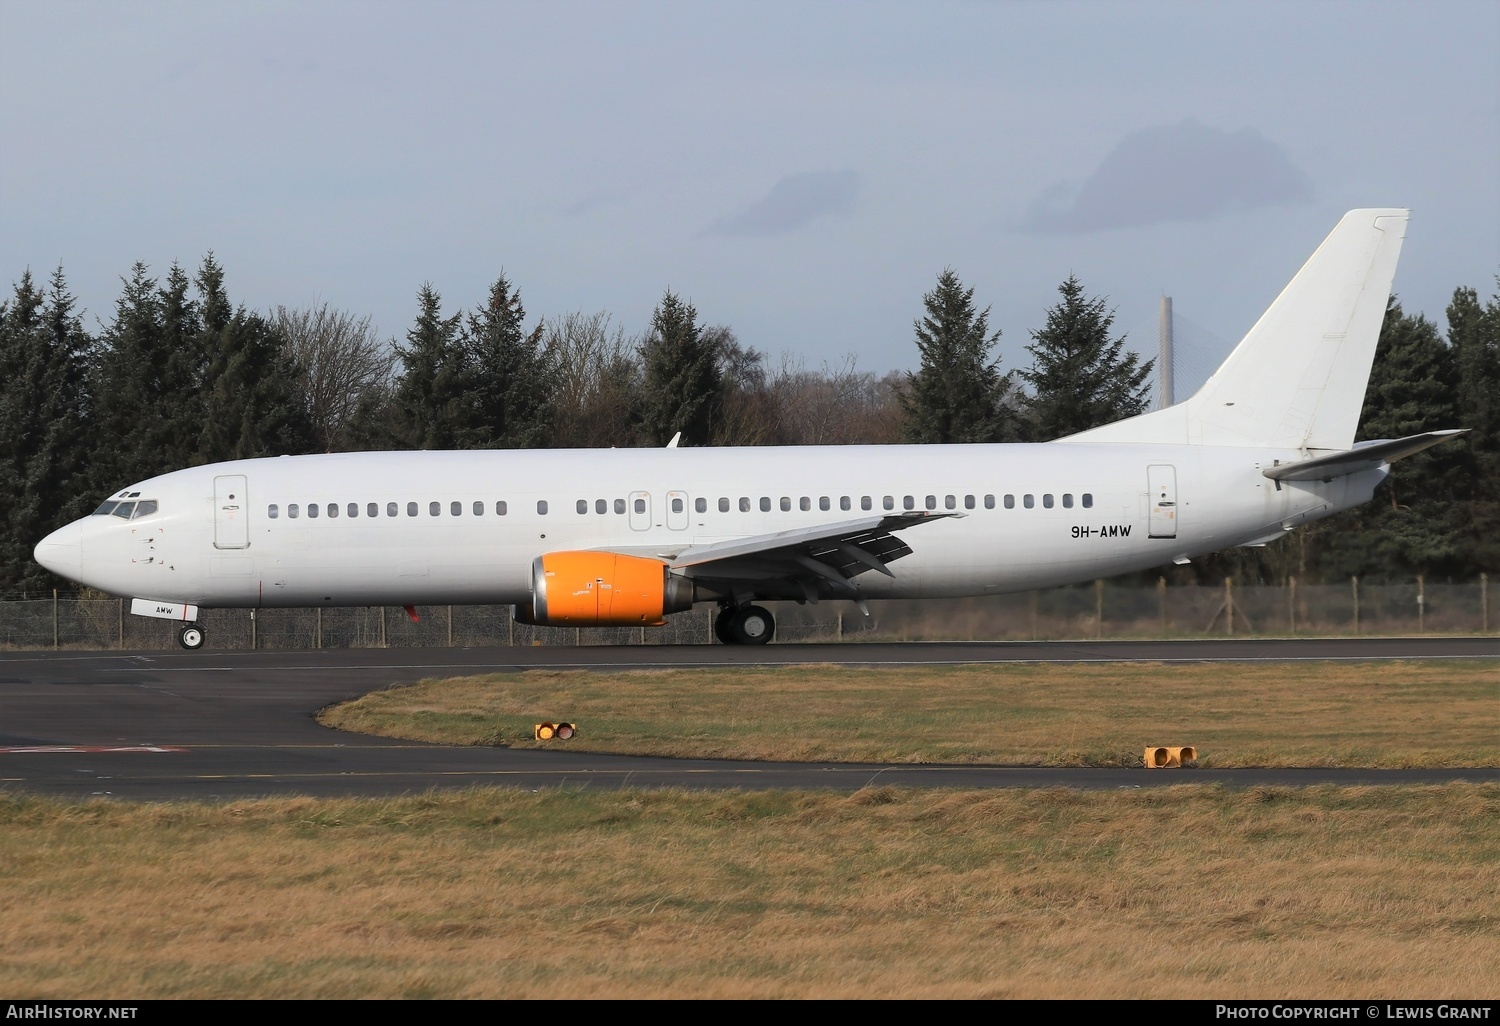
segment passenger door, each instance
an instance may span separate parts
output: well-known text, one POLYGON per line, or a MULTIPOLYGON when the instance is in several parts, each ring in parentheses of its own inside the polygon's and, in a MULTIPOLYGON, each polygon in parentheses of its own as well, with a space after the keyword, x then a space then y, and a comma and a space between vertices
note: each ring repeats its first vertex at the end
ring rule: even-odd
POLYGON ((1173 465, 1149 465, 1148 470, 1148 486, 1150 507, 1149 518, 1149 537, 1171 539, 1177 536, 1178 514, 1175 469, 1173 465))
POLYGON ((249 547, 248 524, 248 493, 247 478, 242 475, 227 475, 214 477, 214 546, 218 549, 244 549, 249 547))

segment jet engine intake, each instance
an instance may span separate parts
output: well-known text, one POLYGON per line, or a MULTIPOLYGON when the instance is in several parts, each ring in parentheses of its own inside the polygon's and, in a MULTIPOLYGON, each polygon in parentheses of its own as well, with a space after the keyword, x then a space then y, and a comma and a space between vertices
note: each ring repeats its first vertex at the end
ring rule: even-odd
POLYGON ((517 619, 525 623, 554 626, 636 626, 665 624, 665 614, 691 609, 694 589, 692 580, 671 574, 666 564, 655 559, 598 551, 561 551, 543 555, 533 560, 530 608, 517 608, 517 619))

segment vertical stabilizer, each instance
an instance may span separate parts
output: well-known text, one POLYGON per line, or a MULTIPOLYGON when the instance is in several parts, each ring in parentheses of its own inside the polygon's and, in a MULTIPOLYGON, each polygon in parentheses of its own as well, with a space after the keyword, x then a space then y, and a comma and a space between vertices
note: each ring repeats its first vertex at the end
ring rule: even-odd
POLYGON ((1307 450, 1343 450, 1352 444, 1409 214, 1404 208, 1354 209, 1345 216, 1210 379, 1189 400, 1172 407, 1068 437, 1069 442, 1157 442, 1285 448, 1307 450))

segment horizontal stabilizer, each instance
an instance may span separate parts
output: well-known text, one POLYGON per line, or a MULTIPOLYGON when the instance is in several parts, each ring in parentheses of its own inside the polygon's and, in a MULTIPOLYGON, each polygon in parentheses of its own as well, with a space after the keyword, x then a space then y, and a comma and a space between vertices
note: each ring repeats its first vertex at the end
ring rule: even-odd
POLYGON ((1356 444, 1352 449, 1293 463, 1280 464, 1263 470, 1263 476, 1275 480, 1328 480, 1377 468, 1426 449, 1466 432, 1469 429, 1451 429, 1423 433, 1398 439, 1371 441, 1356 444))

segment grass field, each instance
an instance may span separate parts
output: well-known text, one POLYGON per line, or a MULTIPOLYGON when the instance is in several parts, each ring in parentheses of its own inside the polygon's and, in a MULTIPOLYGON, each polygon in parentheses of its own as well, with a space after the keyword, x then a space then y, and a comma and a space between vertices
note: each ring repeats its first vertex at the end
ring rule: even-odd
POLYGON ((1020 664, 950 667, 866 668, 821 665, 770 669, 703 669, 614 673, 534 671, 443 680, 378 692, 320 714, 325 724, 355 731, 464 745, 533 746, 534 723, 568 719, 581 728, 570 746, 585 750, 687 757, 1070 766, 1140 765, 1147 745, 1194 745, 1204 766, 1500 766, 1500 661, 1458 660, 1429 662, 1212 664, 1020 664))
POLYGON ((538 792, 495 789, 376 801, 276 799, 219 805, 149 805, 0 798, 0 992, 10 997, 1209 997, 1500 998, 1500 786, 1452 785, 1434 788, 1255 790, 1179 787, 1113 795, 1065 790, 961 792, 878 789, 854 793, 538 792))
MULTIPOLYGON (((868 788, 854 793, 474 789, 384 800, 265 799, 224 804, 71 802, 0 793, 0 992, 12 998, 295 997, 577 997, 1500 998, 1500 784, 1233 790, 1201 784, 1116 792, 868 788)), ((1179 667, 1028 667, 877 671, 832 669, 596 675, 535 673, 396 688, 324 714, 326 719, 407 736, 528 745, 535 720, 569 718, 581 723, 580 747, 676 754, 1080 764, 1138 761, 1144 743, 1195 743, 1212 764, 1495 765, 1500 738, 1500 687, 1495 663, 1468 662, 1179 667)))

